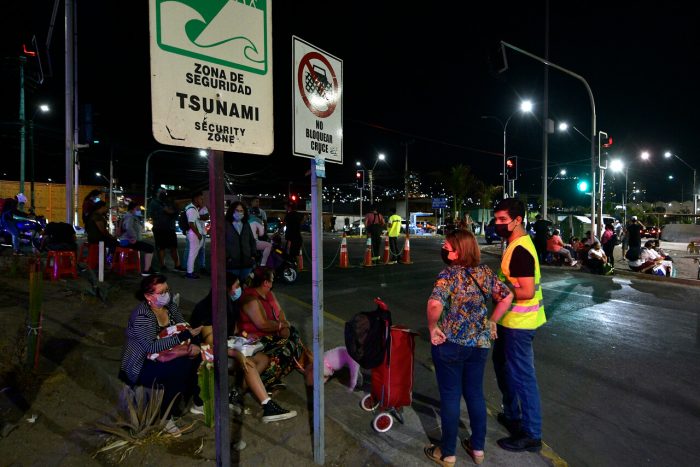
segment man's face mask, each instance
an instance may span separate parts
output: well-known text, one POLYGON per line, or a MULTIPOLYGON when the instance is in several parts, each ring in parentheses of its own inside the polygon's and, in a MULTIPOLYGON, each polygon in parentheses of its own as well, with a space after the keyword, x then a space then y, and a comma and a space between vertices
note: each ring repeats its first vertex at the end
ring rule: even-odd
POLYGON ((514 222, 512 221, 509 222, 504 224, 495 224, 495 231, 497 235, 503 238, 509 238, 512 232, 513 231, 509 229, 509 225, 514 222))

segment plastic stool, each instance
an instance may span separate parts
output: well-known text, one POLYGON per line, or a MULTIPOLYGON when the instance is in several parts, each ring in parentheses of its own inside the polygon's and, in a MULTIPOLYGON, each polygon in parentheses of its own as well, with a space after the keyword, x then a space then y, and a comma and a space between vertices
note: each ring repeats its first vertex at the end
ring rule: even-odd
POLYGON ((124 275, 129 271, 135 271, 140 274, 141 270, 140 251, 118 246, 115 251, 113 261, 113 270, 119 275, 124 275))
POLYGON ((53 281, 54 281, 65 275, 68 275, 74 278, 78 278, 76 254, 72 251, 49 251, 47 255, 47 261, 44 273, 53 281))
POLYGON ((82 243, 80 248, 78 257, 80 262, 86 263, 88 268, 94 270, 98 268, 99 258, 99 243, 91 244, 85 242, 82 243))

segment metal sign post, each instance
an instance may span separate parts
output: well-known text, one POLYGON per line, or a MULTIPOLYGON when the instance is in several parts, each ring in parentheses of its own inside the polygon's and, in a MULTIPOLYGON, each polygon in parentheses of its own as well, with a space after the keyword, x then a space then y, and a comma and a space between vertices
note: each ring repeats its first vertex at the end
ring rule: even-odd
POLYGON ((324 411, 323 358, 324 346, 323 323, 323 285, 322 216, 322 180, 325 176, 325 162, 343 164, 342 97, 342 61, 293 35, 293 65, 292 69, 293 95, 293 155, 312 158, 311 164, 312 256, 313 345, 314 360, 313 369, 313 399, 314 461, 321 466, 324 462, 324 411))
POLYGON ((312 215, 311 219, 312 241, 312 299, 313 321, 313 347, 314 361, 313 365, 314 377, 313 400, 314 461, 320 465, 324 465, 325 428, 323 423, 325 408, 323 374, 324 370, 323 357, 324 352, 323 313, 323 278, 322 195, 322 176, 318 164, 319 160, 311 160, 311 195, 312 215))

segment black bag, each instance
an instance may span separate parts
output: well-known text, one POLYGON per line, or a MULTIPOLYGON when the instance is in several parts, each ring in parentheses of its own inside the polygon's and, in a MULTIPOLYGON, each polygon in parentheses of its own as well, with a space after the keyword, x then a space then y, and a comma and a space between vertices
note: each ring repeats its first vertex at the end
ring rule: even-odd
POLYGON ((186 207, 186 208, 180 211, 178 218, 178 223, 179 227, 183 234, 186 234, 190 227, 189 226, 189 222, 187 218, 187 209, 191 209, 193 207, 186 207))
POLYGON ((386 305, 376 298, 377 307, 375 311, 358 313, 345 324, 345 342, 348 353, 362 368, 371 369, 381 365, 384 359, 386 351, 390 344, 390 339, 391 315, 386 305))

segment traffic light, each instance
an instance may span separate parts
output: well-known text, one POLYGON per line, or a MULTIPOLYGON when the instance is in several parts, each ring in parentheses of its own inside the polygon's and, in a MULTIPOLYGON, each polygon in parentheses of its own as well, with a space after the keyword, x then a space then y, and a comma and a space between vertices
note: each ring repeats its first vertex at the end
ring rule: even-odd
POLYGON ((359 190, 364 188, 364 170, 357 170, 356 173, 356 186, 359 190))
POLYGON ((509 182, 517 179, 517 156, 509 156, 506 161, 506 178, 509 182))
POLYGON ((584 193, 588 191, 589 185, 589 183, 585 180, 580 180, 577 185, 577 188, 579 191, 584 193))
POLYGON ((608 165, 608 149, 612 147, 613 143, 613 138, 603 131, 599 131, 598 135, 599 151, 599 168, 603 169, 607 169, 608 165))
POLYGON ((295 194, 291 194, 290 196, 290 200, 292 203, 296 203, 298 200, 298 196, 295 194))

